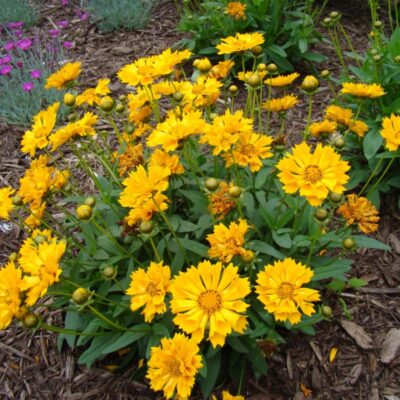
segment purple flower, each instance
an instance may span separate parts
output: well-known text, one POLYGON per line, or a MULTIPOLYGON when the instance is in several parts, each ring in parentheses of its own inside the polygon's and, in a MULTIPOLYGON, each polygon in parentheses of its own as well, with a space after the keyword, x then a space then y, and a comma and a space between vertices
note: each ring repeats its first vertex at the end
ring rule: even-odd
POLYGON ((82 14, 81 12, 80 18, 82 21, 87 20, 89 17, 89 13, 85 12, 83 12, 82 14))
POLYGON ((7 52, 11 50, 15 47, 15 43, 10 41, 10 42, 5 43, 4 48, 7 52))
POLYGON ((17 67, 21 69, 23 66, 23 62, 21 61, 17 61, 16 63, 17 67))
POLYGON ((24 24, 24 22, 20 21, 18 22, 11 22, 7 24, 7 26, 8 28, 13 30, 22 28, 24 24))
POLYGON ((32 79, 38 79, 40 78, 42 74, 41 70, 33 70, 30 75, 32 79))
POLYGON ((74 43, 70 41, 67 41, 63 42, 63 44, 64 48, 69 49, 73 48, 74 47, 74 43))
POLYGON ((59 28, 67 28, 69 24, 68 20, 59 20, 61 21, 57 21, 56 24, 59 28))
POLYGON ((10 65, 6 65, 0 68, 0 75, 4 76, 5 75, 9 74, 11 72, 12 68, 10 65))
POLYGON ((22 89, 26 92, 27 92, 31 91, 34 87, 34 83, 32 82, 26 82, 22 84, 22 89))
POLYGON ((28 38, 26 38, 18 40, 16 45, 19 49, 24 50, 25 50, 29 49, 32 45, 33 44, 32 40, 28 38))
POLYGON ((16 37, 21 38, 23 35, 23 30, 21 29, 18 29, 14 30, 14 33, 16 37))
POLYGON ((6 64, 10 63, 12 59, 10 55, 8 53, 7 55, 1 58, 0 59, 0 65, 6 64))
POLYGON ((60 30, 58 29, 52 29, 48 31, 50 36, 54 38, 55 37, 56 37, 60 34, 60 30))
POLYGON ((64 6, 68 5, 69 0, 60 0, 61 5, 64 6))

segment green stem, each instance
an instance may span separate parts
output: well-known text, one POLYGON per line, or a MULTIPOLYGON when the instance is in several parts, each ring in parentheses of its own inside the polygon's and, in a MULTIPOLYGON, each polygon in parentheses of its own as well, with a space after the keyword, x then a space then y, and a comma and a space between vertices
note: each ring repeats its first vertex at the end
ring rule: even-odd
POLYGON ((372 193, 385 176, 389 170, 395 159, 395 157, 393 157, 388 164, 385 169, 382 173, 378 179, 374 184, 371 189, 369 189, 368 193, 372 193))
POLYGON ((42 324, 41 322, 40 327, 46 330, 57 333, 65 334, 69 334, 79 336, 101 336, 106 334, 108 332, 103 332, 87 333, 69 329, 66 329, 43 323, 42 324))
POLYGON ((365 191, 369 184, 372 180, 376 174, 380 167, 383 161, 383 158, 381 158, 377 163, 374 169, 366 182, 358 194, 358 196, 361 196, 364 191, 365 191))
POLYGON ((88 304, 87 306, 90 311, 96 316, 100 319, 107 323, 110 326, 117 330, 122 331, 128 331, 130 330, 114 322, 109 319, 103 314, 92 306, 93 305, 88 304))
POLYGON ((150 235, 149 240, 150 242, 155 255, 158 263, 159 262, 161 261, 161 258, 156 247, 152 237, 150 235))

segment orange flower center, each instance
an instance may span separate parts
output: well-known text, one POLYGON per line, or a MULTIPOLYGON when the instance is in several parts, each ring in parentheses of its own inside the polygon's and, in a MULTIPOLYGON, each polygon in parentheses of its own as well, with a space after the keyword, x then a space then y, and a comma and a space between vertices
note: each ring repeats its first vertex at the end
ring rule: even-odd
POLYGON ((284 299, 288 299, 292 300, 293 298, 295 286, 291 283, 287 282, 283 282, 278 289, 278 294, 280 298, 284 299))
POLYGON ((173 377, 180 377, 182 374, 180 368, 180 362, 176 360, 172 360, 172 361, 168 363, 168 369, 170 373, 173 377))
POLYGON ((209 316, 216 312, 220 310, 222 306, 222 299, 220 294, 215 290, 207 290, 203 292, 199 296, 198 300, 198 304, 201 309, 205 313, 209 316))
POLYGON ((148 283, 148 284, 146 288, 146 291, 149 295, 153 297, 161 294, 161 291, 158 289, 156 284, 152 282, 148 283))
POLYGON ((257 151, 256 150, 254 146, 255 145, 250 144, 246 144, 241 146, 239 152, 245 155, 255 155, 253 154, 257 151))
POLYGON ((304 173, 304 179, 308 182, 314 184, 321 180, 323 175, 322 172, 318 166, 314 165, 310 165, 306 167, 304 173))

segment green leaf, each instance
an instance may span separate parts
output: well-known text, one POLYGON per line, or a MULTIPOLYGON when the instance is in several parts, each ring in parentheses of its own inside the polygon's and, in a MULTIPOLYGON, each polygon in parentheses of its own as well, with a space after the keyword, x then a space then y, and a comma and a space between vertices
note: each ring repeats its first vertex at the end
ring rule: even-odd
POLYGON ((161 322, 159 323, 155 323, 153 326, 153 333, 160 336, 169 338, 170 337, 170 333, 167 326, 161 322))
POLYGON ((188 250, 203 257, 207 257, 208 253, 209 247, 202 244, 193 240, 180 238, 182 239, 179 239, 183 247, 188 250))
POLYGON ((227 340, 227 343, 236 351, 240 353, 248 353, 249 351, 248 347, 245 346, 242 342, 239 337, 235 336, 229 336, 227 340))
POLYGON ((288 249, 292 247, 292 240, 288 232, 282 235, 278 235, 276 231, 272 231, 272 235, 275 242, 281 247, 286 248, 288 249))
POLYGON ((202 354, 202 361, 201 359, 202 365, 203 365, 201 369, 200 368, 198 372, 199 374, 199 375, 205 378, 207 377, 207 363, 205 358, 202 354))
POLYGON ((249 247, 253 250, 257 251, 261 253, 269 255, 275 258, 282 259, 286 258, 284 254, 280 252, 270 245, 264 242, 256 240, 253 241, 249 243, 249 247))
POLYGON ((210 396, 213 390, 218 377, 220 371, 221 359, 221 351, 219 351, 211 358, 207 358, 207 376, 205 377, 199 376, 198 379, 203 396, 204 399, 208 399, 210 396))
POLYGON ((318 258, 314 258, 311 263, 314 271, 314 275, 311 281, 317 281, 329 278, 334 278, 342 280, 345 280, 345 273, 351 270, 352 260, 346 259, 318 258))
POLYGON ((268 370, 268 367, 264 356, 261 351, 258 347, 255 347, 251 349, 251 350, 248 354, 248 358, 250 361, 253 367, 254 372, 258 374, 259 375, 266 375, 268 370))
POLYGON ((346 286, 346 282, 342 280, 339 280, 335 279, 325 286, 329 289, 337 293, 341 293, 345 288, 346 286))
POLYGON ((359 235, 357 236, 352 236, 355 241, 358 247, 376 249, 390 251, 391 247, 386 244, 381 242, 377 240, 366 236, 359 235))
POLYGON ((362 279, 354 278, 350 278, 347 283, 352 287, 355 288, 360 288, 364 286, 368 285, 368 282, 362 279))
POLYGON ((303 54, 307 51, 308 45, 307 39, 303 38, 300 38, 299 43, 299 49, 302 54, 303 54))
POLYGON ((150 327, 146 324, 135 325, 135 329, 139 328, 143 329, 142 331, 138 330, 137 332, 126 332, 121 335, 112 343, 108 346, 102 350, 102 354, 108 354, 116 351, 127 346, 136 341, 151 331, 150 327))
POLYGON ((199 54, 206 55, 215 54, 217 53, 217 49, 214 47, 206 47, 208 48, 204 48, 199 51, 199 54))
POLYGON ((367 159, 368 160, 372 158, 378 151, 382 145, 383 141, 383 137, 380 135, 377 129, 371 129, 365 136, 363 140, 363 148, 364 154, 367 159))
POLYGON ((115 340, 121 333, 111 332, 101 336, 97 336, 93 339, 89 348, 83 352, 78 360, 78 364, 86 364, 89 368, 98 358, 103 357, 102 351, 112 344, 115 340))
POLYGON ((107 260, 110 256, 109 255, 105 250, 101 249, 95 253, 93 257, 95 260, 99 260, 99 261, 103 260, 107 260))
POLYGON ((259 190, 260 189, 265 185, 266 181, 271 174, 272 168, 263 168, 257 175, 255 181, 255 188, 259 190))

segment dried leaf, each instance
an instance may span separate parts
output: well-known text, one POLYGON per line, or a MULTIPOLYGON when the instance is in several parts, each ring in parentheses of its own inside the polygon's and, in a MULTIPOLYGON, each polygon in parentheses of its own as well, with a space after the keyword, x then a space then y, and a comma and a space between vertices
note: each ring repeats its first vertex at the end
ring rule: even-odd
POLYGON ((391 362, 400 352, 400 329, 392 328, 387 334, 384 341, 381 351, 380 356, 381 362, 387 364, 391 362))
POLYGON ((358 346, 365 350, 373 349, 372 340, 370 337, 362 327, 351 321, 347 320, 340 320, 339 323, 348 334, 350 336, 355 340, 358 346))

